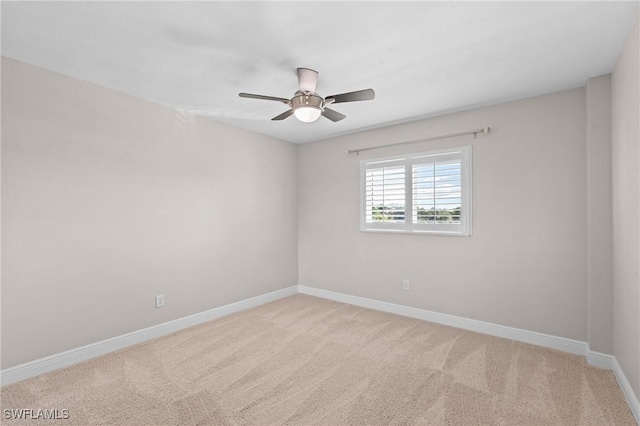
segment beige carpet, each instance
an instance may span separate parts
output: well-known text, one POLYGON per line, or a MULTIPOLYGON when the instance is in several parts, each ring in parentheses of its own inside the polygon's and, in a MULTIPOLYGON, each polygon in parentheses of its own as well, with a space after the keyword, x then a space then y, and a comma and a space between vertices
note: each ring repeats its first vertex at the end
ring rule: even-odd
MULTIPOLYGON (((30 424, 95 425, 102 424, 269 425, 401 425, 422 424, 447 425, 636 425, 612 372, 588 366, 583 357, 303 295, 296 295, 76 365, 2 388, 1 408, 68 409, 69 419, 54 421, 33 420, 30 424)), ((4 420, 3 424, 25 423, 4 420)))

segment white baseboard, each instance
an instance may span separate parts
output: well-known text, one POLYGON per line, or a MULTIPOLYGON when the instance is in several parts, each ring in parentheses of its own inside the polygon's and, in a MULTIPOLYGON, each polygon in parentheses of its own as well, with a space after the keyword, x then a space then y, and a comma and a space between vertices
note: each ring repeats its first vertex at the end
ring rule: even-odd
POLYGON ((300 293, 353 305, 396 314, 477 332, 481 333, 554 349, 574 354, 585 356, 589 364, 604 369, 612 370, 636 420, 640 425, 640 404, 627 379, 614 356, 589 350, 589 345, 585 342, 485 322, 396 304, 300 285, 297 287, 300 293))
POLYGON ((299 292, 301 293, 354 305, 414 318, 499 337, 551 348, 570 353, 586 356, 589 351, 587 343, 571 339, 499 325, 482 321, 405 306, 362 297, 349 295, 321 289, 299 285, 299 292))
POLYGON ((240 311, 298 293, 296 285, 237 302, 164 323, 115 337, 50 356, 5 369, 0 371, 0 384, 3 386, 74 364, 130 346, 172 333, 192 326, 197 325, 240 311))
POLYGON ((627 401, 632 412, 637 422, 640 426, 640 402, 637 395, 636 396, 634 392, 624 373, 615 357, 612 357, 613 361, 613 367, 612 369, 627 401))
POLYGON ((589 351, 586 357, 588 364, 596 367, 610 370, 614 371, 614 365, 615 357, 611 355, 598 352, 594 351, 589 351))
POLYGON ((638 398, 635 394, 617 360, 614 356, 593 351, 590 351, 587 356, 587 362, 591 365, 601 368, 611 370, 614 374, 621 389, 635 418, 637 423, 640 424, 640 402, 638 398))

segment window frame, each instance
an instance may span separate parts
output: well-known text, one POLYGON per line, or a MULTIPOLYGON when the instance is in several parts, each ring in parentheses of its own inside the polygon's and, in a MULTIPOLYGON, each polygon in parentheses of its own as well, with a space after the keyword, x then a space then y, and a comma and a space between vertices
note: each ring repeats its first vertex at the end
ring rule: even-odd
POLYGON ((359 192, 360 232, 393 233, 429 235, 471 236, 472 204, 472 145, 458 147, 418 152, 401 155, 382 157, 378 157, 360 160, 360 168, 359 175, 360 179, 359 192), (423 164, 428 157, 440 157, 436 160, 444 161, 456 159, 461 161, 460 171, 461 175, 460 183, 461 187, 461 213, 460 224, 435 223, 431 224, 413 223, 413 166, 417 164, 423 164), (371 168, 376 168, 368 166, 384 163, 394 166, 403 165, 405 174, 404 188, 405 192, 405 214, 404 223, 386 223, 380 222, 366 223, 366 171, 371 168))

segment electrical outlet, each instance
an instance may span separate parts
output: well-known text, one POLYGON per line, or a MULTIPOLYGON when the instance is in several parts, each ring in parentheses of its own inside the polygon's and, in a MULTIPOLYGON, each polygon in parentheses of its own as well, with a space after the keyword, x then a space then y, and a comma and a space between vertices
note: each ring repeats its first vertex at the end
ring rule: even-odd
POLYGON ((156 308, 164 307, 165 304, 164 295, 157 295, 156 298, 156 308))
POLYGON ((403 283, 403 290, 408 291, 410 290, 410 287, 409 280, 404 280, 403 283))

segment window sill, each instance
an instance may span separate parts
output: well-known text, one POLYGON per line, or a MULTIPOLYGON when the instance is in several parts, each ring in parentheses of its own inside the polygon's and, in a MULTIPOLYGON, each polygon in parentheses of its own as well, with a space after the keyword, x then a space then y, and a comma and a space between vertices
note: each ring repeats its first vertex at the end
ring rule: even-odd
POLYGON ((471 233, 448 232, 446 231, 434 231, 412 230, 413 231, 390 229, 362 229, 359 231, 365 233, 388 234, 394 234, 417 235, 430 235, 441 236, 464 237, 470 237, 471 233))

